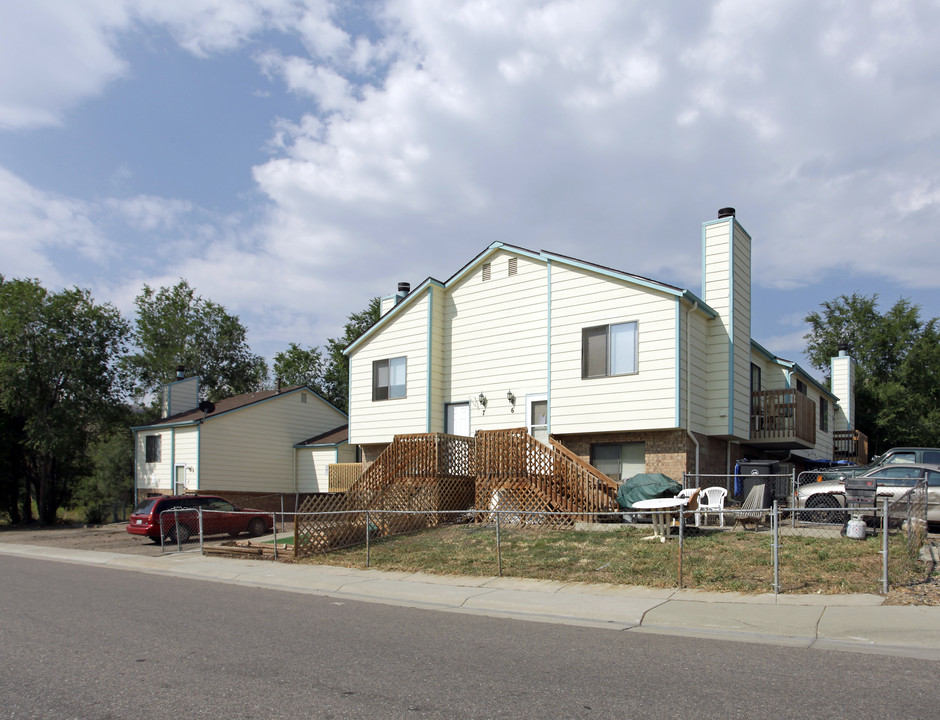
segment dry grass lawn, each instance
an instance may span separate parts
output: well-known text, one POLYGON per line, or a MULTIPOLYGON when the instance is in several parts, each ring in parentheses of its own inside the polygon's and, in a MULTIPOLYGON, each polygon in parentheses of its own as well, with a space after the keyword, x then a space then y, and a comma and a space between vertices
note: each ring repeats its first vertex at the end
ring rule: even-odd
MULTIPOLYGON (((650 534, 650 526, 621 527, 612 532, 577 531, 569 529, 500 529, 502 575, 573 582, 608 583, 668 587, 679 585, 679 540, 663 543, 641 539, 650 534)), ((836 593, 879 592, 882 574, 881 539, 875 536, 862 541, 840 538, 786 536, 781 538, 780 565, 781 592, 799 593, 836 593)), ((369 567, 377 569, 442 574, 493 576, 498 574, 495 527, 483 525, 455 525, 371 542, 369 567)), ((684 538, 682 563, 683 587, 715 591, 772 592, 773 566, 770 534, 750 532, 705 532, 684 538)), ((891 536, 889 575, 892 584, 906 584, 923 571, 921 565, 909 557, 902 536, 891 536)), ((312 557, 304 562, 366 568, 366 549, 361 546, 312 557)))

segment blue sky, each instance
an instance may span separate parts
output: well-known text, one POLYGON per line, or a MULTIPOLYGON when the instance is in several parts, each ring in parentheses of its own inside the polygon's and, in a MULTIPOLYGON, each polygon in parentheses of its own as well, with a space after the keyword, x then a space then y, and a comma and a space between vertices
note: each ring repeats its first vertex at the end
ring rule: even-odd
POLYGON ((447 277, 494 240, 570 255, 700 292, 701 223, 729 204, 753 237, 753 335, 764 347, 801 363, 806 313, 842 293, 879 294, 884 309, 903 296, 922 306, 924 317, 940 317, 940 68, 935 47, 940 31, 940 6, 937 2, 699 1, 655 4, 617 0, 319 2, 294 0, 33 0, 0 8, 0 274, 37 278, 50 288, 79 285, 131 315, 140 287, 174 284, 181 277, 244 320, 253 349, 269 358, 292 342, 319 346, 372 296, 391 293, 399 282, 447 277))

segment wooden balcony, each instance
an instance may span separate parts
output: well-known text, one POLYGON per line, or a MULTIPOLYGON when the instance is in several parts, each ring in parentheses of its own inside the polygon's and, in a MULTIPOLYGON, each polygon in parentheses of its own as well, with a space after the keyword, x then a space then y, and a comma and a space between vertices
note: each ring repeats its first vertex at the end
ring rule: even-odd
POLYGON ((857 430, 833 431, 834 449, 833 459, 851 461, 861 465, 867 464, 869 460, 869 454, 868 439, 866 435, 857 430))
POLYGON ((815 446, 817 417, 816 404, 805 395, 794 389, 752 391, 750 443, 755 446, 770 449, 809 449, 815 446))

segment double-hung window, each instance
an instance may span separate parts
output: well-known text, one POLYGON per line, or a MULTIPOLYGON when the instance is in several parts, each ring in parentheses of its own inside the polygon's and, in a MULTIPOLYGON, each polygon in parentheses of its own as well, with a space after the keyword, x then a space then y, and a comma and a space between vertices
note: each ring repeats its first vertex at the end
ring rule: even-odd
POLYGON ((637 321, 623 323, 584 328, 582 332, 582 378, 592 378, 637 373, 637 321))
POLYGON ((373 401, 401 398, 406 397, 406 378, 407 370, 406 356, 373 361, 373 401))
POLYGON ((145 462, 150 463, 156 463, 161 461, 161 435, 147 435, 145 438, 145 462))

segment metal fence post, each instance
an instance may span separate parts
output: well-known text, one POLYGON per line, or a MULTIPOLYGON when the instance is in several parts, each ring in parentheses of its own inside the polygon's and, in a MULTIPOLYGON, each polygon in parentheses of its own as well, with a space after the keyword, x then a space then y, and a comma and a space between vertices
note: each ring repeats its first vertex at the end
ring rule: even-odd
POLYGON ((882 594, 887 594, 889 590, 888 561, 889 557, 888 534, 888 498, 884 498, 883 503, 882 534, 882 548, 881 553, 883 557, 882 594))
POLYGON ((198 523, 199 531, 200 553, 204 555, 204 535, 203 512, 203 508, 199 506, 198 511, 198 523))
POLYGON ((795 468, 791 472, 791 491, 789 501, 791 513, 790 511, 791 528, 796 528, 796 509, 798 501, 798 497, 797 474, 795 468))
POLYGON ((176 537, 177 545, 178 552, 182 552, 182 544, 180 539, 179 528, 179 520, 178 522, 179 510, 174 510, 175 533, 176 537))
POLYGON ((780 588, 779 577, 779 550, 780 546, 779 533, 779 509, 778 500, 775 499, 773 503, 772 520, 773 574, 773 587, 775 598, 779 593, 780 588))
MULTIPOLYGON (((274 560, 276 561, 278 558, 277 535, 277 521, 276 514, 272 512, 272 526, 273 532, 274 554, 274 560)), ((282 524, 283 522, 283 495, 282 497, 282 524)))
POLYGON ((501 551, 500 538, 500 514, 499 510, 495 510, 496 518, 496 547, 497 553, 498 575, 500 578, 502 575, 501 551))
MULTIPOLYGON (((685 513, 683 512, 684 508, 680 507, 679 510, 679 546, 678 569, 678 585, 679 589, 683 589, 683 558, 685 526, 685 513)), ((664 532, 668 533, 668 525, 664 532)), ((666 522, 671 524, 671 520, 666 522)))
POLYGON ((370 526, 371 528, 370 514, 368 508, 366 511, 366 567, 369 568, 370 564, 370 526))

